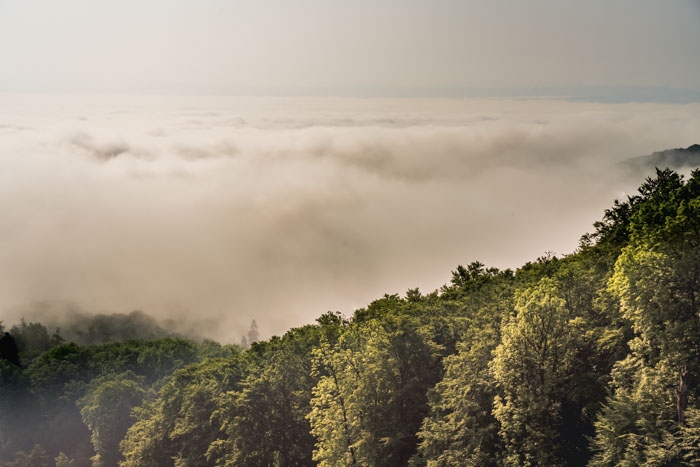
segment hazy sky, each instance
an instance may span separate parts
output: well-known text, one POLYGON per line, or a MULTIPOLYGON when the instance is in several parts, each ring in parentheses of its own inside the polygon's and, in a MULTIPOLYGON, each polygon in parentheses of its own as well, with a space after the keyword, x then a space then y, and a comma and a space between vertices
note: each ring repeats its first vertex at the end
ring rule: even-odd
POLYGON ((30 0, 0 0, 0 92, 119 92, 271 94, 449 95, 471 89, 562 90, 580 86, 643 86, 700 89, 700 3, 696 0, 601 0, 579 1, 547 0, 514 1, 492 0, 297 0, 147 0, 30 0))
POLYGON ((449 281, 452 268, 478 260, 490 266, 515 268, 550 251, 567 255, 613 200, 637 188, 642 176, 625 171, 618 161, 660 150, 700 143, 700 4, 697 0, 513 1, 149 0, 0 0, 0 319, 8 324, 38 308, 36 303, 76 304, 87 312, 127 312, 138 309, 157 316, 199 321, 205 334, 234 343, 255 318, 264 337, 309 322, 330 309, 348 314, 386 293, 402 293, 415 286, 428 293, 449 281), (532 95, 570 96, 574 99, 536 98, 532 95))

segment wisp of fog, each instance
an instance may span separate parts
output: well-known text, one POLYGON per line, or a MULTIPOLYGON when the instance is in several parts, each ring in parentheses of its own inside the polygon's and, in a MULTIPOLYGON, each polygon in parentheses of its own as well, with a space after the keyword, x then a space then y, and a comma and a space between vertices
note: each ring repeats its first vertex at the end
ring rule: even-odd
POLYGON ((0 96, 0 315, 6 325, 51 303, 95 313, 140 311, 224 342, 236 342, 255 318, 263 338, 309 322, 330 309, 347 314, 386 293, 401 293, 415 286, 428 293, 446 282, 455 266, 478 260, 490 266, 515 268, 548 252, 560 255, 574 252, 580 238, 616 199, 634 191, 642 180, 617 164, 623 159, 699 142, 700 105, 622 104, 611 105, 553 100, 258 98, 217 98, 29 96, 0 96))

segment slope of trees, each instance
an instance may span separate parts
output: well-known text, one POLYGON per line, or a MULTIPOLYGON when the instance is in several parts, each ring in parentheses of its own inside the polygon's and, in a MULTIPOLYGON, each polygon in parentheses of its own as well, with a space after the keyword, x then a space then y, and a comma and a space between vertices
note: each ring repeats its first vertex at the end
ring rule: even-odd
POLYGON ((0 465, 113 466, 335 466, 339 465, 426 466, 567 465, 571 466, 700 465, 700 171, 693 172, 687 181, 671 170, 660 170, 642 184, 637 195, 615 202, 573 254, 564 257, 544 256, 517 269, 500 271, 477 262, 455 268, 449 284, 427 295, 411 288, 404 296, 386 295, 347 317, 329 311, 314 323, 262 342, 253 334, 241 347, 171 338, 78 345, 36 323, 20 323, 4 334, 0 356, 0 465))

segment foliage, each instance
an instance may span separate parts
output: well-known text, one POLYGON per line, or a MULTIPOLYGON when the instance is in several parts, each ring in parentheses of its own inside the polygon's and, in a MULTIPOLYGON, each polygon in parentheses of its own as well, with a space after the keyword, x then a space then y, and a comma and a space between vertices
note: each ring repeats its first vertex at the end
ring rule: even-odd
POLYGON ((91 440, 96 454, 92 461, 94 466, 109 466, 116 465, 120 459, 119 450, 119 443, 133 422, 131 411, 134 407, 140 405, 145 396, 145 392, 138 377, 131 373, 102 378, 97 378, 92 381, 86 395, 78 401, 83 422, 91 432, 91 440))
POLYGON ((431 411, 423 421, 419 436, 422 440, 412 462, 432 466, 471 465, 475 466, 495 465, 497 453, 504 447, 498 438, 497 422, 493 415, 493 401, 496 394, 496 386, 493 372, 489 365, 494 350, 500 342, 500 331, 502 320, 510 314, 512 306, 514 275, 508 270, 502 272, 495 269, 485 269, 481 263, 475 262, 466 268, 459 266, 453 273, 452 286, 443 288, 442 298, 448 300, 455 313, 468 325, 459 333, 459 340, 454 351, 443 360, 445 375, 428 394, 431 411))
POLYGON ((21 356, 25 364, 29 362, 42 353, 62 343, 63 339, 59 334, 58 329, 54 334, 50 335, 46 327, 40 323, 31 322, 27 323, 22 319, 19 325, 13 326, 10 331, 10 335, 14 338, 21 356))
MULTIPOLYGON (((417 434, 421 421, 428 411, 427 390, 439 380, 440 370, 438 363, 439 349, 417 319, 396 314, 382 313, 383 317, 370 319, 350 326, 334 346, 324 342, 316 351, 316 371, 323 375, 314 390, 309 417, 312 434, 319 440, 313 457, 321 465, 355 464, 362 465, 405 465, 417 446, 417 434)), ((400 303, 396 298, 390 297, 380 306, 385 307, 400 303)))
POLYGON ((503 460, 506 465, 558 465, 563 463, 562 445, 559 441, 564 406, 572 373, 576 346, 575 340, 582 324, 571 318, 565 306, 565 302, 559 295, 553 280, 544 277, 536 286, 517 294, 515 308, 517 313, 503 324, 501 343, 495 351, 492 366, 494 378, 501 391, 495 398, 493 413, 500 424, 499 433, 505 447, 505 456, 503 460))
POLYGON ((631 354, 616 364, 612 373, 611 396, 596 422, 597 431, 593 446, 596 452, 592 465, 695 465, 700 462, 696 445, 698 397, 700 391, 697 380, 700 370, 700 172, 695 170, 686 184, 677 173, 657 170, 657 177, 646 181, 639 190, 643 200, 630 218, 630 242, 623 249, 615 265, 615 272, 609 283, 609 291, 619 299, 623 315, 631 324, 634 334, 629 343, 631 354))
POLYGON ((134 411, 137 422, 130 427, 121 445, 121 450, 125 458, 123 466, 159 465, 207 466, 206 453, 211 443, 223 436, 218 425, 212 423, 212 415, 217 408, 217 400, 224 392, 238 387, 244 371, 243 359, 238 355, 233 355, 227 358, 208 359, 200 363, 175 371, 170 379, 161 389, 157 399, 134 411))
MULTIPOLYGON (((208 453, 209 460, 217 465, 313 465, 311 455, 315 441, 310 432, 310 426, 306 416, 310 409, 311 392, 318 379, 311 374, 311 352, 318 344, 323 332, 321 327, 307 326, 302 328, 294 329, 281 338, 273 338, 265 344, 254 344, 249 356, 248 373, 237 391, 229 391, 221 396, 218 409, 212 418, 222 427, 225 438, 213 443, 208 453)), ((333 332, 339 323, 333 320, 324 325, 326 335, 333 332)))

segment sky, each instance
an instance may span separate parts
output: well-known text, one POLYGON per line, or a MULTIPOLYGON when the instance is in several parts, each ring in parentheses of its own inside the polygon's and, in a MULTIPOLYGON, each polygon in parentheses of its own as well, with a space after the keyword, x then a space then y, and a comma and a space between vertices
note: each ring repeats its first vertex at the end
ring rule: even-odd
POLYGON ((404 293, 412 287, 428 293, 448 282, 457 265, 478 261, 500 268, 516 268, 545 254, 569 255, 613 201, 635 191, 645 174, 632 173, 619 162, 656 151, 700 143, 700 3, 693 1, 490 2, 462 1, 159 1, 0 1, 0 320, 8 324, 43 310, 55 314, 71 307, 94 313, 129 312, 137 309, 224 342, 236 342, 255 318, 263 338, 310 322, 328 310, 349 314, 386 293, 404 293))
POLYGON ((464 93, 569 92, 592 87, 636 87, 700 91, 700 3, 696 0, 596 0, 586 1, 534 0, 526 2, 497 0, 357 0, 352 2, 331 0, 199 0, 99 1, 91 0, 1 0, 0 5, 0 90, 11 92, 47 92, 302 95, 448 95, 464 93))

